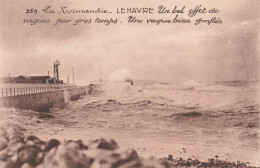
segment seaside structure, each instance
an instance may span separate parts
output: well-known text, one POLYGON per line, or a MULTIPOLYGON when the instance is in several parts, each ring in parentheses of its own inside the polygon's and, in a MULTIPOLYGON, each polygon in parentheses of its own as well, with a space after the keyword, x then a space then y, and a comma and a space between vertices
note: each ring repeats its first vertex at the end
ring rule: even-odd
POLYGON ((21 75, 17 77, 4 77, 0 78, 0 83, 33 83, 50 84, 63 84, 63 80, 59 80, 59 74, 58 67, 60 64, 60 63, 57 59, 54 63, 54 76, 52 79, 49 75, 49 74, 46 76, 27 76, 21 75))
POLYGON ((54 83, 60 83, 59 78, 59 72, 58 67, 60 64, 60 63, 57 59, 54 63, 54 76, 53 80, 54 78, 54 83))
POLYGON ((59 80, 52 78, 49 76, 25 76, 21 75, 17 77, 6 77, 0 78, 0 83, 30 83, 47 84, 52 84, 57 83, 62 84, 63 82, 63 80, 59 80))
POLYGON ((12 80, 16 78, 17 77, 1 77, 0 79, 0 83, 11 83, 12 80))

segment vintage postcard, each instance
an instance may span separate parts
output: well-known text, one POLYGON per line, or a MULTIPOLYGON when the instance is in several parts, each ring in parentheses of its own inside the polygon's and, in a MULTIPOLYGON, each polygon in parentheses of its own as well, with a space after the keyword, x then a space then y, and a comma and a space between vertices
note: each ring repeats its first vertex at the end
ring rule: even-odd
POLYGON ((260 38, 259 17, 260 0, 86 0, 0 0, 0 168, 152 168, 199 167, 260 167, 259 136, 259 67, 259 42, 260 38))

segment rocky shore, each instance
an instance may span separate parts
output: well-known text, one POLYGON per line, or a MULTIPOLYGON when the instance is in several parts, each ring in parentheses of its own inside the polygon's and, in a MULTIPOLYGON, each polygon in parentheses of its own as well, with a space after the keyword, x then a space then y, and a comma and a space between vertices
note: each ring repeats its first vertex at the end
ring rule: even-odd
POLYGON ((134 149, 120 150, 116 141, 112 140, 98 139, 86 143, 79 140, 78 141, 68 140, 61 142, 56 139, 51 139, 47 141, 43 141, 34 135, 24 135, 24 129, 16 125, 7 125, 0 127, 0 167, 7 168, 162 168, 195 167, 199 167, 203 168, 210 167, 223 168, 240 167, 238 168, 252 167, 244 163, 233 163, 219 160, 217 156, 205 162, 194 159, 190 159, 175 158, 171 155, 166 158, 157 159, 155 158, 151 158, 147 159, 140 157, 134 149))

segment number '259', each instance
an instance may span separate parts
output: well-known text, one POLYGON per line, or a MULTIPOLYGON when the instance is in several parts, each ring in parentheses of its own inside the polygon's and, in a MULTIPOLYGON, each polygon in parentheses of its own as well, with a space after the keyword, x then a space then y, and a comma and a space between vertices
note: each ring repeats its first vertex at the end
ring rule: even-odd
POLYGON ((26 14, 37 14, 37 9, 26 9, 26 14))

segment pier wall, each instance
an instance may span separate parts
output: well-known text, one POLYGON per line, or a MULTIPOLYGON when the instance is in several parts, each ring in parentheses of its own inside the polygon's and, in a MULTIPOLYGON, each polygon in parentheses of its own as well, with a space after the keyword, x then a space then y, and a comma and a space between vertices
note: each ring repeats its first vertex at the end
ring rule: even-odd
POLYGON ((87 94, 90 87, 75 87, 77 88, 72 88, 63 90, 59 90, 42 93, 31 94, 23 95, 19 95, 0 98, 0 106, 11 107, 22 109, 30 109, 36 111, 43 112, 47 112, 51 108, 63 108, 69 101, 73 101, 79 99, 81 95, 85 95, 87 94))
POLYGON ((86 91, 85 88, 81 87, 82 88, 74 89, 69 89, 67 90, 69 93, 68 97, 69 95, 69 100, 72 101, 76 100, 80 98, 80 95, 86 95, 86 91))

